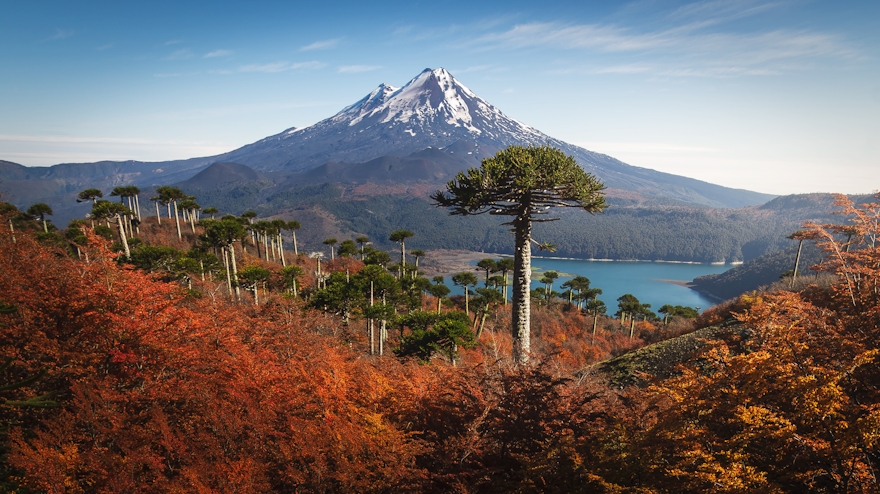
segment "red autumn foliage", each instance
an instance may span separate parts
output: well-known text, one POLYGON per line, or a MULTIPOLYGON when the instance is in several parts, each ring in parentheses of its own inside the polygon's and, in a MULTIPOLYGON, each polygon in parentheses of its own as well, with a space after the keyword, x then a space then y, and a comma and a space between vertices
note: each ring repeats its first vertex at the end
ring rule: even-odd
MULTIPOLYGON (((54 390, 61 409, 0 408, 0 419, 10 423, 8 463, 19 470, 18 483, 39 492, 703 492, 877 492, 875 465, 880 455, 880 289, 879 204, 855 206, 840 201, 851 222, 846 230, 834 225, 808 225, 831 255, 824 267, 839 275, 832 287, 748 296, 704 319, 721 318, 733 311, 747 330, 712 344, 670 378, 654 380, 648 388, 610 389, 590 364, 684 330, 639 322, 631 340, 628 325, 601 317, 593 341, 591 316, 551 307, 534 309, 535 365, 516 367, 510 359, 509 312, 500 306, 489 316, 478 348, 464 351, 460 366, 415 363, 388 357, 368 357, 364 325, 305 308, 299 300, 271 293, 260 305, 231 303, 226 296, 196 296, 177 285, 120 265, 101 242, 93 241, 86 263, 34 240, 30 234, 0 235, 0 302, 15 305, 17 312, 0 315, 0 355, 16 358, 4 382, 14 382, 48 368, 48 374, 29 387, 4 392, 3 399, 20 399, 54 390)), ((340 260, 325 264, 328 270, 361 269, 357 261, 340 260)), ((267 265, 248 255, 242 264, 267 265)), ((425 299, 422 307, 434 311, 436 302, 425 299)))

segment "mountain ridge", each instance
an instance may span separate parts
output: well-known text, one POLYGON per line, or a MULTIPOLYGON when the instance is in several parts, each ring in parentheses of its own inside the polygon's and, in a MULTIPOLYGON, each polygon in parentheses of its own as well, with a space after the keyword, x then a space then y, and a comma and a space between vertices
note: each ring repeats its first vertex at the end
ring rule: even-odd
MULTIPOLYGON (((76 188, 134 185, 145 187, 184 182, 214 163, 229 162, 247 166, 255 171, 277 177, 287 174, 306 172, 331 163, 365 164, 380 159, 388 162, 430 149, 443 149, 452 154, 457 143, 472 143, 481 150, 463 163, 477 166, 480 160, 509 145, 552 145, 571 155, 589 172, 594 174, 610 189, 620 189, 648 196, 713 207, 740 207, 764 203, 776 196, 729 188, 689 178, 629 165, 610 156, 588 150, 551 137, 506 115, 459 82, 444 68, 424 70, 401 88, 382 83, 361 99, 328 118, 306 127, 292 128, 220 155, 159 162, 107 161, 28 168, 24 178, 23 171, 13 167, 0 167, 0 181, 42 180, 39 194, 26 186, 15 189, 31 191, 15 201, 21 204, 36 199, 44 201, 55 195, 69 198, 76 188)), ((419 180, 431 169, 445 170, 434 174, 438 183, 448 178, 448 159, 439 163, 417 162, 423 168, 419 180)), ((364 171, 351 169, 349 175, 368 181, 374 177, 364 171)), ((382 180, 392 179, 376 170, 382 180)))

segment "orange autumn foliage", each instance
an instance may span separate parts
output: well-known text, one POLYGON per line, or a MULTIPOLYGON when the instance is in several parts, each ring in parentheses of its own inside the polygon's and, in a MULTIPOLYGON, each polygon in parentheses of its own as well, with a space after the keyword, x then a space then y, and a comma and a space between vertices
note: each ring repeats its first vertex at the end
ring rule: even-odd
MULTIPOLYGON (((850 222, 846 231, 835 225, 810 225, 831 256, 824 267, 839 274, 833 287, 746 296, 730 308, 746 328, 708 346, 670 378, 653 380, 648 388, 611 389, 590 364, 684 330, 638 322, 633 339, 619 321, 601 318, 592 346, 592 317, 559 307, 534 308, 535 365, 517 367, 510 359, 509 312, 501 306, 488 316, 479 347, 463 351, 459 368, 436 360, 429 365, 368 355, 363 320, 346 326, 339 317, 306 308, 298 300, 272 293, 259 305, 230 303, 227 296, 212 296, 195 280, 202 297, 120 264, 101 242, 93 242, 85 263, 21 234, 15 243, 0 234, 0 302, 16 305, 18 311, 0 316, 0 352, 17 360, 3 382, 13 382, 48 368, 48 374, 31 386, 2 395, 15 400, 54 390, 62 408, 42 410, 0 407, 0 419, 11 423, 8 462, 18 469, 18 483, 39 492, 622 492, 630 493, 775 492, 877 492, 874 469, 880 454, 880 293, 880 248, 873 241, 880 232, 880 204, 853 206, 840 199, 850 222)), ((359 262, 336 260, 326 268, 360 270, 359 262)), ((433 311, 437 302, 424 299, 422 307, 433 311)), ((265 265, 259 259, 241 257, 246 264, 265 265)))
POLYGON ((152 491, 259 492, 289 489, 366 491, 413 487, 423 475, 412 465, 420 447, 392 422, 409 400, 405 365, 391 360, 366 364, 333 340, 316 334, 315 319, 298 311, 284 311, 279 302, 277 319, 207 298, 187 299, 179 287, 154 280, 144 273, 118 267, 110 253, 98 243, 93 247, 88 264, 74 261, 22 238, 15 244, 0 239, 4 301, 19 307, 3 328, 2 351, 15 356, 24 372, 47 366, 51 373, 37 384, 41 390, 60 389, 65 408, 40 421, 29 434, 13 433, 12 463, 27 472, 25 484, 46 492, 138 492, 150 484, 152 491))

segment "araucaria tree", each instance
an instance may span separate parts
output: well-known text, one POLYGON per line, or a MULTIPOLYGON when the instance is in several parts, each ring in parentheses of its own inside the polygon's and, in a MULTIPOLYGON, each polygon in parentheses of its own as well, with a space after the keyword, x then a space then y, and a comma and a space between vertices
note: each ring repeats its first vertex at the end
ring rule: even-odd
POLYGON ((528 363, 530 349, 530 303, 532 222, 554 221, 559 218, 546 218, 550 207, 577 207, 591 213, 601 212, 606 206, 603 194, 604 185, 596 178, 582 169, 575 160, 558 149, 548 146, 526 147, 512 146, 483 161, 480 167, 458 173, 447 185, 446 191, 437 191, 431 196, 437 206, 449 208, 452 215, 471 215, 487 213, 514 217, 508 224, 512 226, 515 242, 512 318, 512 330, 514 341, 514 358, 519 363, 528 363))

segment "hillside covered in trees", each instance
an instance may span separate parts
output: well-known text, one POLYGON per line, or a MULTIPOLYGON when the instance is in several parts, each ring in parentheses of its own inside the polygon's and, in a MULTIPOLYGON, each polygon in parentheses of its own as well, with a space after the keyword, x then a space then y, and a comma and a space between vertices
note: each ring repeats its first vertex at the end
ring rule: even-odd
POLYGON ((93 221, 78 221, 62 232, 41 221, 38 208, 26 215, 4 205, 0 252, 0 355, 9 359, 1 377, 4 458, 0 480, 6 490, 53 492, 703 492, 873 492, 878 488, 874 468, 880 452, 880 396, 878 392, 880 235, 880 203, 854 205, 840 196, 838 224, 804 225, 826 254, 821 268, 834 277, 829 287, 746 295, 691 320, 686 311, 666 306, 667 322, 622 296, 615 316, 590 306, 586 288, 571 285, 572 295, 533 292, 531 364, 517 364, 511 359, 510 310, 505 298, 506 273, 464 281, 474 296, 448 298, 444 280, 419 277, 416 252, 406 250, 405 240, 420 233, 390 228, 381 237, 396 240, 391 253, 372 248, 361 238, 325 238, 330 260, 280 248, 282 232, 296 233, 296 225, 229 216, 204 220, 180 198, 171 200, 185 218, 138 218, 132 209, 93 202, 93 221), (656 342, 726 321, 727 330, 708 332, 715 338, 676 354, 655 377, 630 367, 634 380, 612 378, 599 363, 656 342))

